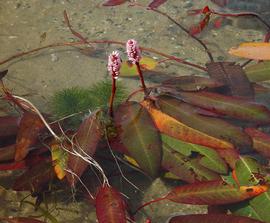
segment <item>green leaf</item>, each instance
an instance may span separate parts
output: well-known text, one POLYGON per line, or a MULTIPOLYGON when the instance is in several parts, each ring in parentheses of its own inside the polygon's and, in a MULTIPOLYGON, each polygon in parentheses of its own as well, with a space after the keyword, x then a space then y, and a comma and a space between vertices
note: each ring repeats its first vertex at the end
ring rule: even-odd
MULTIPOLYGON (((211 117, 207 117, 197 114, 194 107, 190 105, 171 97, 163 96, 158 98, 157 102, 159 107, 160 107, 161 111, 178 120, 188 126, 201 132, 220 140, 232 143, 238 147, 238 148, 242 148, 246 149, 251 146, 251 140, 248 135, 243 132, 241 128, 235 126, 223 120, 217 118, 211 117)), ((193 137, 193 141, 189 141, 189 142, 213 148, 220 148, 216 146, 215 147, 211 146, 211 140, 207 139, 205 143, 202 139, 200 142, 194 133, 193 137)))
POLYGON ((123 145, 129 153, 136 161, 143 170, 147 173, 152 176, 156 176, 158 175, 161 163, 161 157, 162 145, 159 133, 154 124, 149 114, 146 109, 136 102, 127 102, 120 105, 116 111, 114 117, 115 124, 121 141, 123 145))
POLYGON ((263 223, 263 222, 252 219, 251 218, 243 217, 236 216, 223 214, 193 214, 191 215, 181 215, 172 217, 168 222, 169 223, 199 223, 197 222, 204 223, 263 223))
MULTIPOLYGON (((270 192, 269 190, 255 197, 247 202, 241 203, 243 204, 235 205, 231 206, 231 211, 236 214, 244 216, 251 216, 259 220, 266 221, 264 222, 270 223, 270 217, 269 213, 270 207, 270 192)), ((264 175, 262 166, 253 159, 248 157, 242 157, 236 164, 236 175, 240 185, 246 184, 251 185, 255 185, 262 182, 264 179, 264 175)))
MULTIPOLYGON (((138 74, 137 70, 136 65, 133 64, 127 61, 126 61, 122 63, 120 71, 120 76, 123 77, 131 77, 138 76, 138 74)), ((149 57, 142 57, 140 61, 140 66, 142 70, 154 70, 158 63, 157 62, 157 61, 149 57)))
POLYGON ((262 62, 248 66, 245 69, 246 74, 249 80, 253 82, 258 82, 270 80, 270 61, 262 61, 262 62))
POLYGON ((194 144, 184 142, 171 137, 164 134, 162 134, 162 141, 167 143, 171 148, 189 158, 192 154, 192 152, 196 152, 202 156, 202 157, 197 159, 199 159, 199 164, 211 170, 221 174, 226 174, 228 170, 227 166, 223 159, 220 157, 216 151, 210 148, 194 144))
POLYGON ((182 180, 190 183, 194 183, 196 180, 201 181, 212 180, 219 179, 219 175, 201 165, 200 165, 199 161, 195 158, 192 159, 187 157, 176 151, 169 146, 165 143, 163 143, 163 148, 162 167, 177 176, 182 180))

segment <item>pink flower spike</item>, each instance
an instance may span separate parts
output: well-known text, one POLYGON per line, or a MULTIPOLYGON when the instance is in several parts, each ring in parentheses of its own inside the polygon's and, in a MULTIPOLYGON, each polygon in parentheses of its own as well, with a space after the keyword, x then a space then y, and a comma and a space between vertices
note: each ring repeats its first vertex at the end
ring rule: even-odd
POLYGON ((126 51, 128 56, 128 60, 132 62, 134 64, 139 62, 141 58, 141 52, 138 46, 137 41, 133 39, 129 39, 126 44, 126 51))
POLYGON ((122 61, 121 60, 120 55, 118 51, 114 51, 109 55, 108 60, 108 67, 107 65, 108 70, 114 79, 117 79, 119 75, 122 61))

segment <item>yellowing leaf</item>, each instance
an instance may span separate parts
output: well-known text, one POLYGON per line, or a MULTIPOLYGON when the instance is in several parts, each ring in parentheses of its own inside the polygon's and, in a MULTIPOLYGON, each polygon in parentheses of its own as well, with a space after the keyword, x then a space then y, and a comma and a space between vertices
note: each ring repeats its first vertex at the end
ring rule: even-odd
POLYGON ((260 42, 252 42, 250 43, 243 43, 236 47, 230 49, 229 52, 232 55, 245 58, 257 60, 270 60, 270 43, 260 42))
POLYGON ((139 168, 140 168, 138 162, 137 164, 136 160, 129 156, 125 155, 124 154, 124 159, 134 166, 135 166, 139 168))
POLYGON ((67 152, 66 152, 61 148, 59 144, 54 144, 50 146, 52 147, 51 148, 52 162, 53 160, 55 164, 54 167, 55 172, 58 178, 58 179, 62 180, 65 176, 65 170, 64 170, 66 167, 68 155, 67 152))
MULTIPOLYGON (((131 62, 126 61, 124 63, 123 61, 120 71, 120 76, 125 77, 129 77, 138 76, 138 74, 137 70, 136 65, 129 63, 131 62)), ((140 61, 140 65, 142 70, 154 70, 157 65, 157 61, 149 57, 142 57, 142 59, 140 61)))

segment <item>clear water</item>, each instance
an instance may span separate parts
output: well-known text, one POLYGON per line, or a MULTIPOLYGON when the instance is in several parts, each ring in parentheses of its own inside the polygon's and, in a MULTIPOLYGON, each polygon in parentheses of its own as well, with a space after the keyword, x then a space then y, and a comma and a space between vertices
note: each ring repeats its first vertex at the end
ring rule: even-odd
MULTIPOLYGON (((121 6, 112 8, 101 7, 101 0, 1 0, 0 5, 0 60, 20 52, 58 42, 66 42, 76 40, 63 22, 63 11, 67 9, 73 28, 91 40, 115 40, 124 42, 128 39, 133 38, 137 40, 141 46, 153 48, 159 51, 185 59, 203 66, 208 60, 207 56, 202 47, 164 17, 140 8, 130 8, 125 4, 121 6)), ((19 95, 28 94, 27 98, 33 102, 41 111, 50 112, 50 99, 55 92, 66 87, 79 86, 88 86, 102 79, 107 75, 106 66, 108 53, 115 49, 125 52, 120 45, 93 44, 100 49, 99 54, 89 55, 81 53, 78 48, 67 47, 51 48, 10 62, 0 66, 0 70, 9 68, 9 74, 4 80, 7 86, 19 95)), ((211 24, 199 37, 206 42, 218 61, 239 61, 240 59, 231 57, 228 53, 228 49, 242 42, 251 41, 259 41, 263 39, 263 29, 249 19, 237 20, 231 20, 224 26, 216 30, 211 24)), ((60 199, 55 202, 49 202, 50 213, 60 222, 96 222, 95 214, 93 206, 81 201, 72 201, 71 195, 66 197, 62 194, 60 199)), ((140 175, 133 174, 129 176, 135 184, 145 189, 145 195, 140 194, 118 177, 114 179, 115 183, 120 185, 124 192, 138 203, 142 200, 148 200, 168 192, 167 184, 159 180, 152 183, 140 175)), ((170 0, 159 9, 166 12, 182 24, 188 27, 198 21, 200 17, 187 16, 187 10, 201 8, 207 5, 222 10, 208 0, 170 0)), ((40 215, 40 212, 33 212, 33 207, 29 205, 19 206, 19 201, 28 193, 22 193, 0 190, 0 216, 17 216, 40 215)), ((146 215, 151 216, 154 222, 161 223, 165 222, 166 218, 173 213, 197 213, 204 212, 205 208, 201 208, 165 203, 154 204, 151 208, 147 208, 143 217, 139 218, 138 222, 143 222, 146 215)), ((157 69, 158 72, 172 76, 192 74, 202 74, 201 71, 173 62, 162 63, 157 69)), ((11 172, 0 173, 0 185, 9 187, 11 172)), ((138 88, 138 82, 133 79, 124 79, 120 79, 131 91, 138 88)), ((163 75, 154 74, 147 77, 147 84, 157 83, 163 75)), ((146 52, 144 53, 158 60, 164 59, 159 55, 151 54, 146 52)), ((146 4, 150 1, 141 0, 140 3, 146 4)), ((4 106, 1 100, 0 106, 4 106)))

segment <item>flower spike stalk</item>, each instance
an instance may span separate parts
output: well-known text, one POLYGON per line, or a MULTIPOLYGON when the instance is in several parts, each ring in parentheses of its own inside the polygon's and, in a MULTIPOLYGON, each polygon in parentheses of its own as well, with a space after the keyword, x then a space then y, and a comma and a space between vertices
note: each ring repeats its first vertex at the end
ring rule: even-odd
POLYGON ((134 64, 136 65, 137 71, 138 71, 142 86, 143 89, 146 97, 147 94, 147 89, 144 80, 142 72, 140 66, 139 62, 141 59, 141 52, 138 45, 136 40, 132 39, 129 39, 126 44, 126 51, 128 56, 128 60, 134 64))
POLYGON ((119 52, 118 51, 114 51, 109 55, 108 60, 108 65, 107 67, 110 74, 112 78, 112 90, 109 103, 109 113, 112 118, 113 115, 113 103, 115 95, 116 89, 116 80, 118 77, 120 73, 121 63, 122 63, 119 52))

